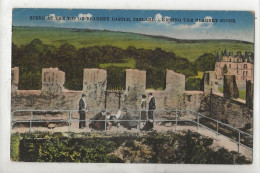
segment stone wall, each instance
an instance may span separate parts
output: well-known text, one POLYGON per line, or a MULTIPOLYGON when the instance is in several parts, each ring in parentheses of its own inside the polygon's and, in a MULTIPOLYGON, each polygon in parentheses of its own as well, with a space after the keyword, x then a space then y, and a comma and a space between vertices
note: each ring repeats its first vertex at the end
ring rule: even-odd
POLYGON ((140 104, 142 97, 140 96, 145 93, 146 85, 146 71, 143 71, 135 69, 127 69, 126 72, 126 90, 124 93, 125 97, 125 101, 124 102, 126 107, 130 109, 140 109, 140 104))
MULTIPOLYGON (((253 108, 247 105, 251 105, 250 100, 252 103, 252 93, 247 95, 247 99, 245 100, 239 99, 239 94, 237 85, 236 80, 234 75, 224 75, 224 90, 221 94, 216 87, 218 85, 216 82, 216 77, 214 72, 209 72, 205 72, 204 77, 204 93, 209 96, 202 98, 201 106, 199 110, 200 112, 213 118, 222 121, 228 121, 228 123, 238 128, 243 128, 246 124, 250 123, 252 126, 253 120, 253 108)), ((246 89, 248 93, 252 92, 252 85, 248 84, 246 89)))
POLYGON ((16 93, 18 89, 19 79, 19 68, 17 67, 13 68, 11 70, 11 88, 12 86, 11 90, 12 94, 15 94, 16 93))
POLYGON ((210 99, 211 103, 210 102, 211 108, 211 117, 218 120, 223 121, 227 120, 229 124, 230 124, 235 127, 240 128, 246 127, 244 126, 249 123, 252 125, 253 125, 253 110, 248 107, 245 103, 243 103, 240 101, 232 99, 226 99, 222 96, 216 95, 217 94, 212 94, 210 99))
MULTIPOLYGON (((65 73, 56 68, 46 68, 42 69, 42 90, 18 90, 19 74, 19 70, 17 67, 12 69, 12 110, 23 109, 78 109, 78 101, 83 93, 87 95, 86 101, 90 109, 99 109, 104 108, 117 110, 117 109, 126 107, 130 110, 140 109, 141 98, 142 94, 148 95, 148 93, 152 92, 156 100, 157 109, 183 109, 187 108, 192 109, 198 109, 200 102, 200 98, 203 92, 185 92, 185 76, 174 72, 175 71, 168 70, 166 76, 166 87, 164 91, 146 90, 146 71, 143 71, 135 69, 126 69, 126 91, 112 91, 106 90, 107 84, 107 71, 100 69, 84 69, 83 76, 83 91, 76 91, 68 90, 63 86, 65 81, 65 73)), ((148 97, 147 102, 148 104, 148 97)))
POLYGON ((203 75, 203 87, 202 85, 204 93, 208 95, 209 94, 213 92, 218 92, 218 84, 216 79, 216 75, 214 71, 206 71, 203 75))
POLYGON ((83 90, 82 92, 87 95, 87 100, 86 100, 89 107, 92 108, 99 109, 104 108, 105 104, 105 92, 107 85, 107 71, 102 69, 84 69, 83 78, 83 90))
MULTIPOLYGON (((83 93, 87 95, 86 101, 90 109, 94 109, 98 111, 102 108, 106 108, 111 110, 114 112, 125 107, 129 109, 134 116, 139 116, 139 112, 142 94, 148 95, 151 91, 155 97, 157 110, 164 109, 178 109, 182 110, 187 109, 194 110, 220 120, 225 119, 231 124, 237 127, 241 127, 248 123, 252 123, 253 112, 252 107, 253 86, 248 84, 247 101, 231 98, 229 95, 223 98, 223 94, 219 93, 214 72, 205 72, 204 77, 204 91, 185 91, 185 76, 170 70, 167 70, 166 77, 166 87, 163 91, 149 90, 146 89, 146 73, 147 72, 135 69, 126 69, 126 91, 114 91, 106 90, 107 86, 107 71, 100 69, 84 69, 83 76, 83 91, 77 91, 67 90, 63 85, 65 81, 65 73, 56 68, 44 68, 42 71, 42 90, 18 90, 19 76, 19 69, 16 67, 12 69, 12 110, 31 109, 47 110, 58 109, 70 109, 77 110, 80 97, 83 93)), ((231 79, 231 82, 228 82, 226 87, 231 89, 236 87, 235 81, 231 79)), ((157 112, 159 117, 163 112, 157 112)), ((147 103, 149 101, 147 97, 147 103)))
POLYGON ((235 75, 224 75, 224 79, 223 92, 225 98, 239 98, 239 93, 236 81, 236 79, 235 75))
POLYGON ((64 89, 65 77, 65 73, 61 71, 57 68, 43 68, 42 71, 42 92, 47 94, 51 93, 55 95, 57 94, 58 95, 62 93, 64 89))

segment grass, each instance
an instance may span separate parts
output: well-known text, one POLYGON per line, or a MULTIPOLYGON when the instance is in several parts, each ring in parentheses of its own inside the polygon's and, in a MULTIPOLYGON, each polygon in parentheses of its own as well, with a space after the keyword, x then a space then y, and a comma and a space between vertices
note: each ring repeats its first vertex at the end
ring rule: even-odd
POLYGON ((219 92, 223 93, 223 87, 219 87, 218 90, 219 88, 219 92))
POLYGON ((239 98, 246 100, 246 90, 239 90, 239 98))
POLYGON ((135 46, 136 48, 153 49, 159 47, 165 51, 174 52, 178 57, 182 57, 186 58, 191 61, 193 61, 201 55, 205 53, 214 53, 219 52, 225 49, 232 52, 242 51, 243 52, 248 51, 253 52, 255 46, 251 43, 228 40, 199 40, 195 41, 185 40, 170 39, 165 37, 156 37, 132 33, 115 32, 107 31, 85 31, 77 32, 70 29, 51 28, 29 27, 13 27, 12 41, 19 46, 28 44, 31 41, 36 38, 38 38, 44 42, 42 43, 53 45, 57 47, 65 43, 71 44, 78 48, 94 46, 99 46, 110 45, 118 47, 125 49, 130 46, 135 46))
MULTIPOLYGON (((244 99, 242 100, 246 100, 246 90, 239 90, 239 98, 244 99)), ((219 87, 219 90, 222 94, 223 92, 223 87, 219 87)))
POLYGON ((127 60, 123 63, 107 63, 99 64, 99 67, 105 69, 108 67, 112 66, 119 67, 134 68, 136 67, 136 64, 134 59, 132 58, 128 59, 125 59, 127 60))
POLYGON ((20 135, 18 134, 12 134, 11 137, 11 143, 10 152, 10 156, 12 161, 18 161, 19 159, 19 151, 20 139, 20 135))

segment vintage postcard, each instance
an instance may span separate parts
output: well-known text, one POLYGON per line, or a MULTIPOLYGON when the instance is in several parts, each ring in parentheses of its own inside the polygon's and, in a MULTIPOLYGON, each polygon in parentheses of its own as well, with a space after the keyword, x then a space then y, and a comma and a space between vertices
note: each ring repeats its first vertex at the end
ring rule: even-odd
POLYGON ((140 163, 175 164, 252 164, 254 160, 253 156, 254 88, 254 62, 255 14, 251 11, 142 10, 75 9, 13 8, 12 15, 11 127, 10 159, 15 162, 65 162, 98 163, 140 163))

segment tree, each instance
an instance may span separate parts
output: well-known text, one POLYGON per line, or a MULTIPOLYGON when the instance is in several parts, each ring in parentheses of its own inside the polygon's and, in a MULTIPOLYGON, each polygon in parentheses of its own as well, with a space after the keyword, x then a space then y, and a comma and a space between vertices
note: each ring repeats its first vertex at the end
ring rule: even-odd
POLYGON ((210 71, 214 70, 216 59, 216 57, 212 54, 208 53, 206 53, 202 55, 195 60, 195 65, 198 71, 202 71, 202 72, 206 71, 210 71))
POLYGON ((200 85, 201 87, 201 79, 197 78, 188 78, 185 84, 185 90, 201 90, 200 85))

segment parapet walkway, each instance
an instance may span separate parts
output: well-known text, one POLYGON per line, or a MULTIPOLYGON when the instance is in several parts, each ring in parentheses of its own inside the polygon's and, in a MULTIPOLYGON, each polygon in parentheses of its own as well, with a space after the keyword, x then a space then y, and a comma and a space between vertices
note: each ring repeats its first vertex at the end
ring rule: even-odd
MULTIPOLYGON (((253 136, 229 125, 216 120, 191 110, 175 110, 171 110, 170 116, 164 117, 161 113, 161 116, 155 114, 155 118, 154 129, 156 132, 161 133, 168 131, 178 132, 191 130, 190 131, 201 133, 200 134, 213 139, 212 149, 225 148, 230 151, 234 151, 238 152, 246 157, 251 160, 253 155, 253 149, 240 143, 243 141, 247 141, 249 144, 248 139, 253 140, 253 136), (220 127, 225 130, 229 129, 239 135, 234 138, 225 136, 219 132, 220 127), (209 125, 206 126, 199 122, 202 118, 204 122, 207 118, 208 123, 211 124, 211 129, 209 125)), ((56 115, 60 120, 53 120, 52 115, 47 118, 43 115, 39 116, 32 114, 37 110, 29 110, 31 116, 14 116, 14 112, 20 112, 14 110, 12 120, 12 125, 15 125, 17 123, 26 123, 30 125, 29 127, 25 127, 21 125, 15 126, 12 127, 11 133, 22 133, 45 132, 60 132, 65 133, 69 132, 76 133, 94 133, 101 132, 91 129, 88 127, 90 120, 88 117, 85 129, 78 129, 79 121, 77 117, 73 117, 71 113, 68 119, 61 115, 56 115), (56 125, 55 122, 63 123, 59 125, 56 125), (42 124, 38 124, 38 126, 33 126, 38 123, 44 123, 42 124), (52 125, 48 127, 46 124, 52 125)), ((137 133, 144 134, 148 132, 144 131, 140 131, 140 128, 128 130, 122 126, 118 127, 112 126, 111 128, 103 131, 103 132, 108 134, 111 133, 117 134, 124 133, 137 133)), ((98 120, 101 121, 109 121, 107 120, 98 120)), ((140 120, 132 120, 135 121, 142 121, 140 120)), ((73 110, 67 110, 70 112, 73 110)), ((132 121, 131 119, 126 121, 132 121)))
MULTIPOLYGON (((202 135, 213 139, 213 143, 210 147, 214 150, 216 150, 223 147, 229 151, 238 151, 238 144, 232 141, 228 138, 220 134, 216 136, 216 133, 205 128, 201 127, 199 129, 199 133, 202 135)), ((153 129, 159 133, 162 133, 168 131, 176 132, 178 133, 182 131, 187 131, 189 130, 193 132, 197 132, 197 126, 189 126, 185 125, 185 126, 178 125, 176 130, 176 126, 174 125, 168 127, 164 126, 155 125, 153 129)), ((106 131, 105 133, 126 133, 124 132, 131 133, 146 133, 148 132, 142 131, 137 130, 139 129, 134 129, 128 130, 122 127, 112 127, 112 128, 106 131)), ((32 132, 66 132, 68 131, 68 127, 56 127, 52 129, 51 129, 44 127, 35 127, 32 132)), ((244 146, 240 146, 239 152, 247 158, 251 160, 252 162, 253 152, 253 151, 244 146)), ((84 129, 80 129, 73 125, 71 131, 75 133, 94 133, 98 131, 94 130, 93 130, 87 127, 84 129)), ((24 127, 20 127, 18 128, 14 128, 11 133, 24 133, 28 132, 28 128, 24 127)))

